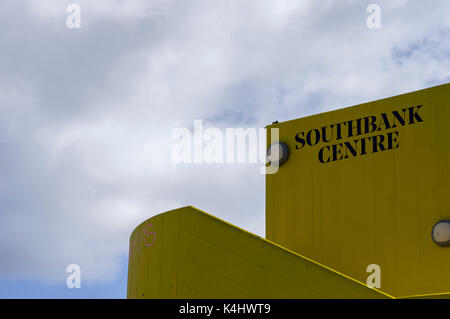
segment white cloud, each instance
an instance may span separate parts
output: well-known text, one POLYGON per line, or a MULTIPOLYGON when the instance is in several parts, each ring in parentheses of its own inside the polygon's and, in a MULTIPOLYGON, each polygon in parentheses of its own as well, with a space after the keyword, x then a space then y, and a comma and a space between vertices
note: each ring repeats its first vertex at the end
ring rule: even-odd
POLYGON ((382 9, 382 29, 366 28, 367 4, 363 1, 256 1, 78 1, 82 9, 82 29, 68 30, 65 25, 67 1, 40 0, 32 2, 3 1, 0 5, 0 21, 9 26, 0 30, 1 45, 0 56, 0 147, 3 155, 0 161, 0 276, 31 277, 41 280, 64 282, 66 265, 73 263, 80 264, 86 280, 111 280, 117 274, 120 256, 127 254, 129 234, 139 222, 165 210, 191 204, 260 235, 264 234, 264 180, 257 165, 175 165, 170 159, 172 129, 182 126, 191 127, 195 118, 218 127, 262 127, 276 120, 288 120, 305 115, 394 95, 450 81, 449 20, 450 6, 447 1, 435 1, 433 8, 420 1, 378 1, 382 9))

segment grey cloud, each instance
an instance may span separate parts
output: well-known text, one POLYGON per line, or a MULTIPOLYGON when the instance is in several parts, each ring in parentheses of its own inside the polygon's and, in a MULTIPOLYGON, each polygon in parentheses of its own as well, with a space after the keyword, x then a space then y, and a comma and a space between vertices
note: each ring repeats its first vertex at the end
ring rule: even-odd
POLYGON ((80 263, 88 281, 111 280, 118 274, 119 258, 127 255, 129 233, 142 220, 163 211, 185 205, 193 205, 260 235, 264 235, 264 177, 259 175, 259 165, 177 165, 171 162, 171 131, 177 127, 192 127, 194 119, 202 119, 206 127, 263 127, 275 120, 281 121, 405 92, 448 81, 448 1, 436 1, 432 9, 420 1, 381 1, 383 29, 370 31, 365 24, 367 2, 355 1, 133 1, 79 1, 82 11, 82 29, 70 30, 65 27, 65 7, 69 2, 47 0, 30 3, 25 1, 5 1, 0 4, 0 20, 9 27, 0 29, 0 178, 0 276, 32 278, 52 282, 64 280, 67 263, 80 263))

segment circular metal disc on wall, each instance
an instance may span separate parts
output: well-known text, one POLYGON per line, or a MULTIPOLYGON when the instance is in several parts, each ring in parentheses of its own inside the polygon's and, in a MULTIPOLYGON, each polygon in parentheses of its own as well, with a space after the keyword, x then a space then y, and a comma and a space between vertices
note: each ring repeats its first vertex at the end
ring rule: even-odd
POLYGON ((434 225, 432 229, 432 238, 435 243, 441 246, 446 246, 450 245, 450 221, 446 220, 441 220, 434 225))
POLYGON ((284 164, 287 160, 289 156, 289 148, 286 143, 280 142, 278 142, 276 143, 271 144, 267 150, 267 154, 268 162, 272 165, 277 164, 277 162, 279 167, 284 164), (277 148, 279 152, 277 152, 275 148, 277 148))

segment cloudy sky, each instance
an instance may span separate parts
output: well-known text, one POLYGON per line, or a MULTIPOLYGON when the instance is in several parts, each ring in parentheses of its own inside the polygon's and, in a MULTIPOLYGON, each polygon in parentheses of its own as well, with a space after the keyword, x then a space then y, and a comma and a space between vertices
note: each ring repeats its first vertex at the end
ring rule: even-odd
POLYGON ((356 0, 127 0, 1 0, 0 5, 0 270, 0 298, 22 297, 29 298, 125 298, 129 236, 136 225, 155 214, 186 205, 192 205, 264 237, 265 206, 264 179, 257 164, 176 164, 171 157, 173 129, 181 127, 192 129, 195 120, 203 120, 203 127, 232 128, 261 128, 275 120, 283 121, 450 82, 450 2, 446 0, 423 1, 419 0, 372 1, 356 0), (77 263, 82 268, 82 289, 66 288, 66 266, 77 263), (367 6, 373 2, 381 7, 381 28, 367 28, 367 6), (81 28, 67 28, 67 6, 75 2, 81 9, 81 28))

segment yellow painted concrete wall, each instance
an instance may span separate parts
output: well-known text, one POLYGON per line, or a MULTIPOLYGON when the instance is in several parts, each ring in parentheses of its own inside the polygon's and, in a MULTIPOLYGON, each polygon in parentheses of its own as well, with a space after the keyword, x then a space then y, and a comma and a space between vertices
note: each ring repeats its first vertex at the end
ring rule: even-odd
MULTIPOLYGON (((441 86, 317 115, 272 125, 267 128, 279 128, 280 139, 290 147, 290 157, 277 173, 266 177, 266 236, 270 240, 359 280, 365 282, 368 275, 365 268, 370 264, 378 264, 381 268, 381 290, 396 296, 417 295, 450 292, 450 247, 439 247, 431 239, 432 225, 442 219, 450 219, 450 83, 441 86), (315 145, 315 131, 309 135, 312 146, 306 144, 302 147, 301 139, 308 131, 343 122, 354 120, 352 126, 356 135, 356 120, 375 115, 378 121, 384 112, 391 122, 395 117, 392 110, 404 115, 403 108, 406 114, 405 126, 397 118, 395 127, 386 128, 383 124, 381 131, 349 137, 341 131, 341 140, 335 130, 335 139, 327 143, 321 141, 315 145), (367 154, 355 156, 340 143, 384 134, 384 152, 378 147, 376 154, 367 149, 367 154), (319 153, 324 146, 323 159, 324 163, 320 162, 319 153), (391 150, 387 144, 389 132, 392 139, 391 150), (333 144, 337 144, 335 156, 337 160, 333 161, 333 144), (413 107, 411 117, 408 109, 413 107)), ((372 141, 367 139, 368 146, 372 141)))
POLYGON ((242 230, 217 218, 189 206, 155 216, 139 225, 131 234, 127 298, 389 298, 389 296, 368 287, 352 279, 257 236, 242 230))

